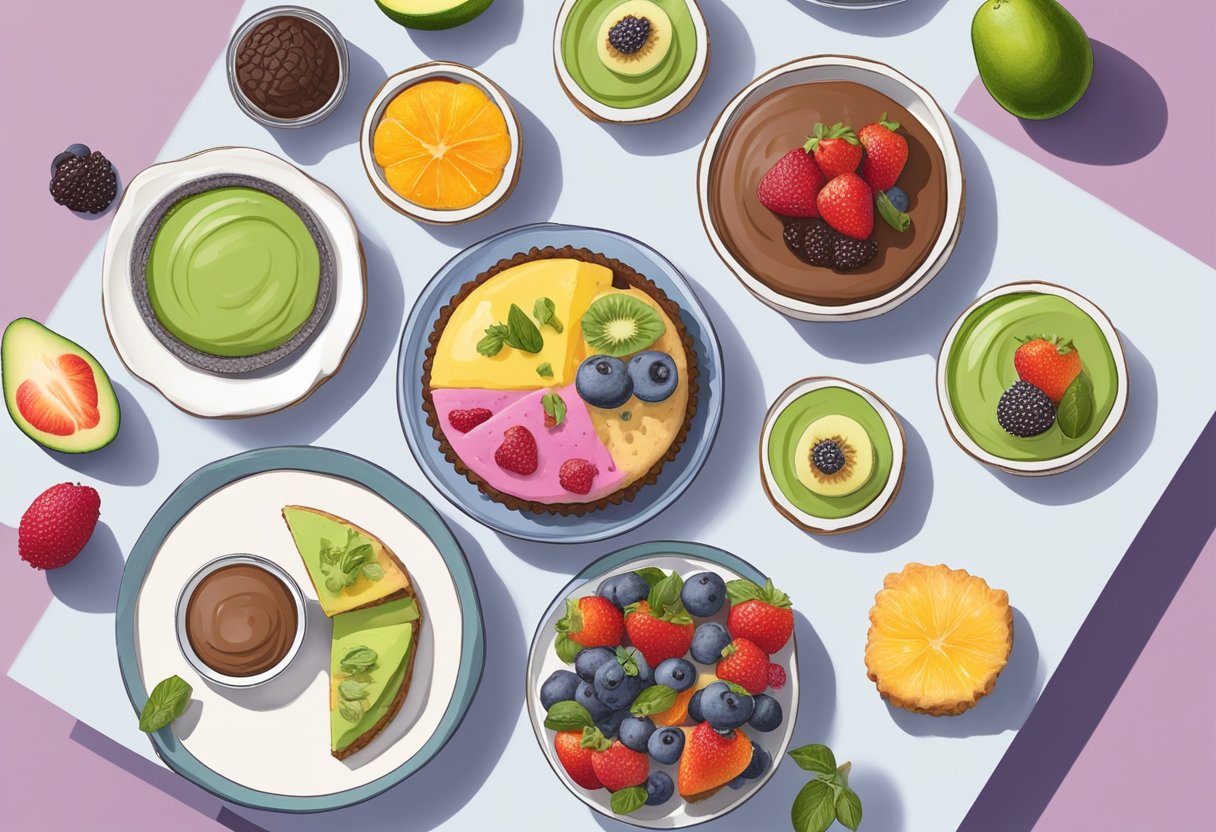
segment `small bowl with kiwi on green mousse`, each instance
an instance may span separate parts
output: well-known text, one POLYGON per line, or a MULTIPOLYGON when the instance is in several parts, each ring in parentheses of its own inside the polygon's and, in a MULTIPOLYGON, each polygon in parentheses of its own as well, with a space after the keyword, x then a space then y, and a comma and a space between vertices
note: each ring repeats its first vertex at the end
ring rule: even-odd
POLYGON ((563 90, 580 111, 593 120, 617 123, 640 123, 661 120, 680 112, 693 100, 705 79, 709 57, 709 36, 705 20, 695 0, 566 0, 559 11, 554 36, 554 65, 563 90))
POLYGON ((1117 330, 1100 308, 1072 290, 1044 282, 1021 282, 1004 285, 982 296, 963 312, 945 338, 937 363, 938 401, 952 439, 966 452, 979 461, 1016 475, 1039 476, 1069 471, 1092 456, 1114 433, 1126 412, 1129 391, 1126 359, 1117 330))
POLYGON ((771 502, 783 516, 807 532, 828 535, 864 529, 884 514, 897 495, 902 482, 906 456, 905 434, 897 414, 879 397, 865 388, 839 378, 816 377, 799 380, 784 391, 772 405, 765 420, 760 443, 760 462, 763 486, 771 502))

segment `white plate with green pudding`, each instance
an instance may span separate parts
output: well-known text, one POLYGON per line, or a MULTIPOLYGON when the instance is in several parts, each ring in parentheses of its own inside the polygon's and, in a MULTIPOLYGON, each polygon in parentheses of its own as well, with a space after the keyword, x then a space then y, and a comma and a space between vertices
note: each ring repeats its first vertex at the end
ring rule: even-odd
POLYGON ((937 363, 937 397, 949 431, 955 442, 975 459, 1014 474, 1038 476, 1068 471, 1088 459, 1109 439, 1123 419, 1128 403, 1127 364, 1119 335, 1111 321, 1096 305, 1071 290, 1041 281, 1006 284, 984 295, 963 312, 945 338, 937 363))
POLYGON ((682 111, 693 99, 704 81, 709 61, 709 33, 702 13, 695 0, 565 0, 558 14, 554 37, 554 63, 559 81, 570 100, 590 119, 618 123, 639 123, 661 120, 682 111))
POLYGON ((251 148, 218 148, 148 168, 129 183, 107 240, 103 269, 103 304, 107 327, 120 357, 130 370, 183 410, 204 417, 244 417, 275 411, 303 399, 339 368, 361 325, 365 308, 365 275, 357 228, 346 206, 334 192, 282 159, 251 148))
POLYGON ((798 381, 783 392, 770 408, 763 427, 760 446, 761 479, 769 499, 782 515, 808 532, 829 535, 855 531, 873 523, 884 514, 900 491, 906 459, 906 441, 899 417, 881 398, 859 385, 834 377, 814 377, 798 381))

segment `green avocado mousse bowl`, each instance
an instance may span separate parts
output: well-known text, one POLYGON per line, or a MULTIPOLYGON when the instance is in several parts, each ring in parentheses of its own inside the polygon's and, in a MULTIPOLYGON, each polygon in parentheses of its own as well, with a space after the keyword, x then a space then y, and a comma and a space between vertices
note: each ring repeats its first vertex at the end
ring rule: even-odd
POLYGON ((985 294, 964 311, 947 334, 937 361, 938 401, 952 439, 974 459, 1015 475, 1042 476, 1071 470, 1092 456, 1114 434, 1126 411, 1129 390, 1126 359, 1117 330, 1102 310, 1080 294, 1046 282, 1021 282, 1004 285, 985 294))
POLYGON ((760 466, 763 486, 770 501, 783 516, 804 530, 815 534, 834 535, 858 530, 875 522, 887 511, 901 488, 906 458, 906 441, 900 418, 879 396, 859 385, 834 377, 811 377, 794 383, 775 400, 765 419, 760 442, 760 466))

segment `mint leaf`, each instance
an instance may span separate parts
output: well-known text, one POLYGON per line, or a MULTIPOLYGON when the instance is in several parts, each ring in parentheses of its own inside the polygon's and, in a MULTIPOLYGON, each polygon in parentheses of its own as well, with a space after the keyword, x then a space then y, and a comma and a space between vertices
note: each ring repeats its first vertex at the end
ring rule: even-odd
POLYGON ((787 752, 801 769, 832 777, 837 772, 837 766, 834 755, 829 747, 821 744, 812 744, 787 752))
POLYGON ((359 646, 351 649, 338 663, 343 673, 354 674, 366 672, 374 667, 378 659, 378 655, 376 651, 366 647, 359 646))
POLYGON ((558 333, 562 333, 564 328, 562 322, 555 316, 555 304, 549 297, 541 297, 534 303, 533 315, 541 326, 548 325, 558 333))
POLYGON ((650 587, 654 587, 659 582, 665 578, 667 574, 657 567, 645 567, 634 571, 635 574, 642 578, 650 587))
POLYGON ((563 662, 568 664, 573 663, 579 652, 583 649, 581 645, 569 638, 567 634, 563 632, 558 634, 555 643, 555 650, 558 656, 563 662))
POLYGON ((879 191, 876 198, 878 212, 884 221, 898 232, 904 232, 910 227, 911 221, 907 213, 899 211, 884 192, 879 191))
POLYGON ((794 828, 799 832, 826 832, 837 819, 833 789, 822 780, 813 780, 804 786, 797 796, 792 807, 791 816, 794 828))
POLYGON ((506 344, 514 348, 530 353, 539 353, 543 347, 543 339, 536 325, 519 306, 512 304, 508 314, 506 344))
POLYGON ((544 362, 537 367, 536 371, 539 376, 546 378, 554 378, 554 373, 550 362, 544 362))
POLYGON ((352 702, 343 700, 339 704, 339 712, 343 719, 353 723, 357 723, 363 718, 364 712, 360 706, 352 702))
POLYGON ((358 701, 364 699, 367 695, 366 691, 369 684, 347 679, 340 682, 338 689, 339 696, 344 700, 349 701, 358 701))
POLYGON ((857 830, 862 818, 862 808, 860 799, 853 790, 847 787, 842 787, 836 797, 835 804, 836 819, 849 830, 857 830))
POLYGON ((154 687, 141 711, 138 727, 142 732, 151 733, 165 727, 181 716, 188 706, 193 688, 179 676, 173 675, 161 681, 154 687))
POLYGON ((556 731, 580 731, 595 724, 586 708, 577 702, 570 701, 556 702, 548 711, 544 724, 545 728, 556 731))
POLYGON ((325 585, 328 591, 335 594, 340 593, 346 586, 345 573, 335 573, 326 578, 325 585))
POLYGON ((567 413, 567 407, 563 399, 559 394, 554 393, 550 393, 543 396, 542 401, 542 406, 547 417, 553 421, 553 427, 560 426, 565 420, 567 413))
POLYGON ((631 648, 617 647, 615 652, 617 661, 627 676, 637 676, 639 672, 636 656, 636 652, 631 648))
POLYGON ((647 798, 647 789, 643 786, 632 786, 613 793, 609 803, 614 814, 623 815, 629 814, 644 806, 647 798))
POLYGON ((382 567, 379 563, 371 562, 373 563, 366 563, 361 566, 361 572, 369 581, 380 581, 384 576, 384 571, 382 567))
POLYGON ((630 707, 630 712, 635 716, 644 717, 665 712, 674 706, 677 698, 677 692, 673 689, 664 685, 654 685, 645 689, 639 694, 630 707))
POLYGON ((485 330, 485 336, 476 344, 476 349, 479 354, 489 357, 494 357, 500 352, 507 340, 509 330, 507 326, 499 323, 492 325, 485 330))
POLYGON ((1081 371, 1065 391, 1057 408, 1057 422, 1065 436, 1075 439, 1083 435, 1093 418, 1095 407, 1093 385, 1086 373, 1081 371))
POLYGON ((669 620, 680 613, 687 615, 680 600, 683 581, 679 574, 674 571, 650 588, 648 602, 652 615, 663 620, 669 620))

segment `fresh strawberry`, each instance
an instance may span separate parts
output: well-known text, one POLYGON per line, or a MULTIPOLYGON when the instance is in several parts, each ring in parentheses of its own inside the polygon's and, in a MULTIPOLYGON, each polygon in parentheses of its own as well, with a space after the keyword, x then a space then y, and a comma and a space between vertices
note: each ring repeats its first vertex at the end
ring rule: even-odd
POLYGON ((819 217, 819 212, 816 203, 816 198, 825 181, 824 175, 815 161, 805 149, 794 149, 783 156, 773 165, 760 181, 757 190, 757 198, 767 209, 781 215, 791 217, 819 217))
POLYGON ((719 679, 739 685, 753 695, 762 693, 768 686, 770 660, 769 655, 753 642, 745 638, 736 638, 723 649, 721 660, 717 663, 716 672, 719 679))
POLYGON ((839 123, 829 127, 822 123, 817 123, 812 134, 804 146, 805 151, 814 154, 814 158, 826 179, 830 180, 843 174, 855 172, 862 158, 863 150, 856 135, 851 128, 839 123))
POLYGON ((874 191, 885 191, 895 185, 907 162, 909 151, 906 139, 896 132, 900 127, 899 123, 887 121, 887 116, 884 112, 881 121, 864 126, 858 134, 859 141, 866 151, 866 156, 861 165, 861 175, 874 191))
POLYGON ((685 608, 681 600, 683 581, 679 574, 674 571, 652 585, 646 599, 629 605, 625 610, 625 628, 633 645, 641 651, 648 664, 653 668, 668 658, 683 658, 690 648, 695 627, 691 616, 685 608))
POLYGON ((566 615, 557 622, 559 649, 560 655, 563 637, 582 647, 616 647, 621 643, 624 630, 622 613, 610 600, 599 596, 585 596, 578 599, 568 599, 566 615))
POLYGON ((793 613, 788 595, 775 588, 771 580, 766 581, 764 588, 747 579, 738 579, 727 583, 727 591, 731 604, 727 625, 732 638, 747 638, 769 654, 775 654, 783 648, 791 637, 794 627, 793 613))
POLYGON ((85 546, 92 534, 99 518, 100 500, 98 492, 92 487, 69 483, 61 483, 46 490, 33 501, 20 520, 18 535, 18 552, 21 558, 35 568, 45 570, 59 568, 71 562, 85 546))
POLYGON ((488 408, 473 408, 462 410, 452 410, 448 416, 449 424, 458 432, 464 434, 490 419, 493 414, 488 408))
POLYGON ((629 749, 618 740, 608 740, 598 728, 586 728, 581 739, 581 744, 592 751, 591 763, 594 774, 603 786, 611 791, 616 791, 644 784, 649 774, 649 758, 646 754, 629 749))
POLYGON ((538 470, 538 448, 534 437, 528 429, 522 426, 511 426, 504 431, 503 441, 495 452, 495 461, 501 468, 523 476, 530 476, 538 470))
POLYGON ((702 722, 691 730, 679 763, 678 780, 678 792, 691 803, 705 798, 743 773, 749 766, 753 752, 752 743, 742 730, 736 730, 725 735, 717 733, 708 722, 702 722))
POLYGON ((775 690, 779 690, 784 687, 787 681, 787 676, 785 670, 780 664, 774 663, 770 663, 768 674, 768 683, 769 687, 775 690))
POLYGON ((599 474, 597 466, 585 459, 575 458, 564 461, 559 470, 559 482, 563 489, 575 494, 584 495, 590 493, 594 478, 599 474))
POLYGON ((1015 368, 1020 378, 1040 389, 1054 402, 1058 404, 1066 391, 1082 370, 1081 358, 1073 343, 1054 337, 1040 337, 1018 339, 1022 342, 1014 354, 1015 368))
POLYGON ((595 753, 591 748, 582 746, 583 731, 561 731, 556 733, 554 743, 557 756, 567 773, 575 783, 584 788, 594 790, 604 786, 595 773, 592 762, 595 753))
POLYGON ((874 221, 874 208, 872 192, 864 180, 852 173, 846 173, 831 180, 820 190, 817 202, 821 216, 831 227, 841 233, 859 240, 867 240, 873 231, 874 221))

